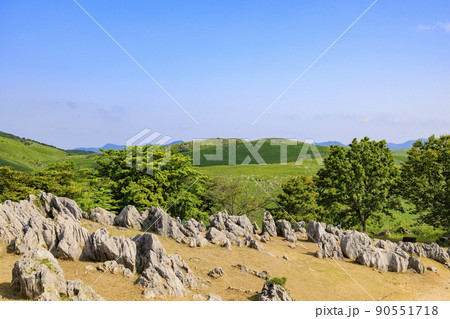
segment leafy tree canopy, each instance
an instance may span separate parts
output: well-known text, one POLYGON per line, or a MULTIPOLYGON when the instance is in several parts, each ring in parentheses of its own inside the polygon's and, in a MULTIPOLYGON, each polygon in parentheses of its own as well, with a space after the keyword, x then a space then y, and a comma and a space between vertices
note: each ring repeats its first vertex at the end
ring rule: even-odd
POLYGON ((402 166, 401 183, 402 191, 405 197, 415 204, 418 211, 425 222, 436 227, 442 226, 448 229, 450 228, 450 135, 444 135, 437 139, 434 135, 424 142, 420 140, 416 141, 413 146, 408 152, 408 161, 402 166))
POLYGON ((359 141, 355 138, 350 145, 349 149, 339 146, 331 146, 330 155, 324 159, 324 167, 319 170, 316 182, 319 189, 321 203, 327 211, 327 219, 331 222, 348 227, 359 223, 365 232, 367 228, 367 221, 371 216, 379 214, 386 214, 393 203, 391 193, 399 169, 394 164, 394 159, 384 140, 377 142, 365 137, 359 141))
POLYGON ((160 206, 173 216, 188 219, 192 217, 200 220, 207 218, 207 214, 201 211, 202 199, 204 195, 206 177, 199 172, 192 164, 190 158, 175 152, 169 153, 161 149, 149 146, 133 147, 123 150, 109 150, 103 151, 103 155, 98 161, 99 166, 98 171, 99 176, 110 179, 112 196, 119 206, 123 207, 130 204, 136 206, 138 210, 144 210, 152 206, 160 206))
POLYGON ((280 209, 274 212, 274 219, 284 219, 291 222, 304 220, 303 221, 307 222, 310 220, 316 219, 320 216, 321 208, 317 202, 319 194, 313 179, 303 176, 299 176, 288 179, 282 186, 282 192, 278 195, 277 200, 278 204, 285 209, 284 210, 280 209))

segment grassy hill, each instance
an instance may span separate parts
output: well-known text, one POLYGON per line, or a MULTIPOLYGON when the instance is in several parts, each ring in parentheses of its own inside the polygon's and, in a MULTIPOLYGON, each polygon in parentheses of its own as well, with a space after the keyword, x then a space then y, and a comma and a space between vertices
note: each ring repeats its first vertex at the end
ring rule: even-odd
POLYGON ((0 132, 0 166, 10 166, 17 170, 26 171, 31 171, 42 168, 53 162, 68 160, 73 161, 77 167, 82 168, 95 166, 93 159, 94 154, 81 154, 78 152, 67 151, 42 143, 32 140, 18 137, 14 135, 2 132, 0 132))
MULTIPOLYGON (((323 158, 329 155, 330 146, 317 146, 284 139, 271 138, 265 139, 263 143, 258 140, 247 142, 239 139, 208 139, 199 143, 200 165, 201 170, 212 175, 233 176, 251 176, 257 178, 263 178, 271 176, 287 177, 294 175, 313 175, 320 168, 323 158), (222 158, 218 160, 208 160, 205 156, 217 154, 217 147, 210 144, 223 145, 222 158), (249 143, 258 149, 258 153, 266 165, 260 165, 250 151, 249 143), (286 158, 281 160, 280 153, 284 147, 287 151, 286 158), (285 160, 287 161, 287 165, 279 165, 285 160), (301 164, 296 161, 302 160, 301 164)), ((28 171, 42 168, 53 162, 67 160, 73 161, 78 168, 84 168, 95 167, 94 157, 99 155, 85 151, 68 151, 29 139, 19 137, 8 133, 0 132, 0 166, 10 166, 17 170, 28 171)), ((169 146, 176 149, 182 154, 189 156, 194 159, 194 143, 191 141, 179 143, 169 146)), ((392 151, 396 162, 400 164, 406 160, 406 149, 392 151)))
MULTIPOLYGON (((328 155, 330 148, 322 146, 317 146, 284 139, 271 138, 271 139, 256 140, 247 142, 239 139, 210 139, 199 142, 195 145, 200 150, 199 154, 200 166, 234 165, 249 164, 259 164, 249 149, 253 146, 255 151, 260 155, 264 164, 280 164, 282 161, 280 157, 281 150, 284 148, 287 152, 286 157, 287 162, 295 162, 299 159, 303 159, 309 155, 316 159, 317 155, 324 157, 328 155), (208 160, 205 156, 216 154, 221 145, 223 157, 217 160, 208 160), (319 154, 314 154, 317 150, 319 154)), ((177 148, 180 153, 187 155, 193 158, 197 155, 195 151, 193 141, 172 145, 177 148)))

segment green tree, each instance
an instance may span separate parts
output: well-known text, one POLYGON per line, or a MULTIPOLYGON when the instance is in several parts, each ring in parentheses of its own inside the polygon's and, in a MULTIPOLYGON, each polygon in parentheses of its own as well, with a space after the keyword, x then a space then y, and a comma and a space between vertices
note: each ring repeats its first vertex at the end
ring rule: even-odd
POLYGON ((445 135, 437 138, 433 135, 426 142, 416 141, 413 146, 408 152, 407 162, 402 166, 401 181, 400 185, 404 196, 406 198, 415 205, 423 221, 436 227, 441 226, 450 229, 450 135, 445 135))
POLYGON ((339 146, 331 146, 330 155, 324 159, 324 167, 319 170, 316 182, 320 195, 320 201, 328 213, 325 217, 329 220, 347 227, 360 224, 363 230, 367 232, 367 221, 371 216, 388 213, 389 208, 392 208, 391 191, 398 173, 398 169, 394 164, 394 159, 384 140, 377 142, 365 137, 358 142, 357 138, 353 140, 349 149, 339 146))
POLYGON ((264 196, 259 196, 254 192, 261 192, 261 189, 251 189, 245 184, 241 178, 215 177, 208 180, 207 191, 203 201, 209 212, 214 213, 218 211, 225 210, 232 215, 248 215, 250 218, 257 215, 260 211, 264 210, 264 206, 268 203, 268 199, 264 196))
POLYGON ((103 177, 99 176, 98 172, 92 169, 81 169, 76 172, 74 179, 77 190, 78 190, 77 195, 74 199, 83 211, 88 211, 93 208, 101 207, 112 212, 117 213, 120 208, 117 204, 116 200, 113 199, 112 188, 113 182, 107 177, 103 177))
POLYGON ((0 167, 0 204, 7 200, 17 201, 27 199, 28 195, 37 191, 30 186, 30 174, 25 172, 16 171, 11 167, 0 167))
POLYGON ((282 192, 277 196, 277 201, 289 214, 282 210, 278 210, 274 212, 275 219, 285 219, 292 222, 292 218, 296 221, 303 221, 307 222, 310 220, 316 219, 319 217, 321 209, 317 202, 319 193, 313 179, 303 176, 296 176, 298 177, 289 178, 286 182, 282 184, 282 192))
POLYGON ((152 206, 160 206, 167 210, 169 214, 185 219, 193 217, 197 219, 206 219, 208 215, 200 210, 205 189, 204 185, 206 177, 199 172, 192 164, 190 158, 175 152, 168 157, 166 151, 152 146, 131 147, 126 150, 105 150, 98 161, 99 166, 98 170, 99 176, 111 179, 112 197, 121 208, 129 204, 136 206, 140 211, 152 206))
POLYGON ((74 179, 76 173, 74 163, 69 161, 63 161, 50 164, 45 169, 32 172, 30 176, 30 183, 32 187, 38 190, 54 194, 55 195, 75 199, 80 193, 80 191, 75 184, 74 179))

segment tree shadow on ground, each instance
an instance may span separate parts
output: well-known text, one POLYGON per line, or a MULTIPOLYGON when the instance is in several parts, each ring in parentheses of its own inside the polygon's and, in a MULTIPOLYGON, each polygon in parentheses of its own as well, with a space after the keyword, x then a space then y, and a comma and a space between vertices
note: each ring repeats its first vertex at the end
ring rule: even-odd
POLYGON ((26 298, 20 293, 12 287, 10 282, 4 282, 0 283, 0 296, 1 296, 3 300, 26 300, 26 298))
POLYGON ((310 256, 316 257, 316 252, 302 252, 302 254, 310 256))

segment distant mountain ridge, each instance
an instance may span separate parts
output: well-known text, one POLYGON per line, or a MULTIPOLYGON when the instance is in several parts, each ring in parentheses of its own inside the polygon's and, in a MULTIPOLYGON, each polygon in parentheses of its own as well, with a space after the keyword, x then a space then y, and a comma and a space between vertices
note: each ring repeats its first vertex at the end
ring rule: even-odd
MULTIPOLYGON (((100 149, 106 150, 110 149, 115 150, 125 149, 125 145, 121 145, 108 143, 100 147, 81 147, 69 150, 70 151, 84 151, 88 152, 101 153, 100 149)), ((425 141, 428 139, 422 138, 414 140, 409 140, 403 143, 387 143, 387 147, 391 149, 391 150, 395 150, 411 148, 416 141, 419 140, 425 141)), ((324 142, 314 143, 315 145, 320 146, 333 146, 337 145, 339 146, 348 147, 348 145, 338 141, 326 141, 324 142)), ((186 142, 181 140, 177 140, 163 145, 171 145, 178 144, 186 142)))
MULTIPOLYGON (((72 151, 85 151, 99 153, 101 152, 100 149, 107 150, 111 149, 114 150, 120 150, 125 148, 127 146, 125 145, 121 145, 109 143, 108 143, 100 147, 81 147, 69 150, 72 151)), ((168 143, 163 145, 170 145, 182 143, 185 141, 179 140, 168 143)))
MULTIPOLYGON (((414 140, 410 140, 403 143, 387 143, 386 145, 389 149, 394 150, 407 149, 412 147, 414 143, 418 140, 424 141, 428 140, 425 138, 421 138, 414 140)), ((315 145, 322 146, 332 146, 336 145, 341 146, 348 147, 348 145, 337 141, 325 141, 327 142, 314 143, 315 145)))

